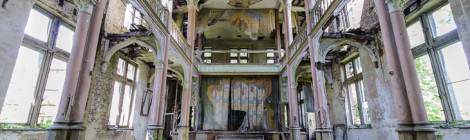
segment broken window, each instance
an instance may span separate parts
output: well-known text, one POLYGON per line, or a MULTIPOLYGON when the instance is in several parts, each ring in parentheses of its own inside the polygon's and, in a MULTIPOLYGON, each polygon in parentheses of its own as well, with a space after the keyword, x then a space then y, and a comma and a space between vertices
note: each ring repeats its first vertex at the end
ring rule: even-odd
POLYGON ((19 52, 16 63, 13 73, 5 100, 0 117, 0 121, 4 123, 26 123, 30 120, 28 117, 34 103, 35 99, 35 95, 37 84, 38 78, 40 74, 40 70, 43 63, 42 61, 44 57, 43 53, 21 46, 19 52))
POLYGON ((470 105, 467 101, 470 97, 467 93, 470 91, 470 72, 462 44, 460 43, 455 24, 449 4, 444 5, 420 16, 415 20, 409 24, 408 31, 412 47, 413 56, 415 57, 416 70, 418 75, 425 106, 429 121, 443 121, 470 120, 470 105), (422 34, 421 36, 416 33, 422 34), (421 27, 416 26, 421 25, 421 27))
POLYGON ((361 126, 365 125, 370 124, 370 119, 368 113, 368 104, 365 95, 363 81, 362 73, 362 69, 360 57, 356 57, 351 60, 346 60, 346 64, 343 67, 344 83, 345 87, 344 92, 345 90, 347 98, 346 102, 348 121, 349 124, 356 126, 361 126))
POLYGON ((113 91, 109 118, 108 123, 111 127, 127 128, 131 128, 132 124, 132 118, 135 106, 134 105, 135 102, 134 93, 135 80, 137 68, 136 65, 131 62, 130 61, 120 57, 118 60, 118 64, 117 66, 114 86, 113 91))
POLYGON ((143 20, 140 12, 133 7, 132 4, 128 3, 127 5, 126 3, 126 8, 124 20, 124 27, 126 27, 128 29, 133 29, 135 25, 142 25, 143 20))
POLYGON ((65 74, 67 62, 69 58, 73 40, 74 29, 60 18, 51 14, 37 6, 34 6, 30 13, 24 32, 23 42, 19 49, 15 66, 0 116, 0 123, 13 123, 44 127, 51 126, 58 110, 63 86, 65 79, 65 74))
POLYGON ((27 24, 25 30, 25 34, 26 34, 34 38, 43 42, 48 42, 49 32, 50 26, 51 28, 52 19, 47 15, 41 12, 36 9, 32 9, 29 16, 27 24))

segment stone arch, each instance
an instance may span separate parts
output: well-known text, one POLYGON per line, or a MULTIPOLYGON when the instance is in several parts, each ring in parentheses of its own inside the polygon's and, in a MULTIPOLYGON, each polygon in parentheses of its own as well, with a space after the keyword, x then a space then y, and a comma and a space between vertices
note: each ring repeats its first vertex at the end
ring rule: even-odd
POLYGON ((350 45, 354 47, 361 48, 367 50, 369 56, 374 63, 378 63, 379 59, 379 53, 378 48, 375 47, 373 43, 373 42, 368 45, 365 44, 368 42, 360 42, 356 40, 352 39, 331 39, 332 42, 327 44, 327 45, 320 47, 318 54, 315 54, 316 59, 318 62, 325 63, 327 54, 332 50, 338 47, 340 47, 346 45, 350 45))
POLYGON ((104 58, 103 61, 103 65, 102 70, 103 72, 107 70, 109 63, 112 57, 115 53, 121 49, 128 47, 131 45, 135 44, 140 46, 143 47, 147 48, 151 50, 154 57, 154 62, 155 64, 159 63, 162 59, 162 54, 161 47, 159 46, 157 40, 154 46, 140 39, 136 38, 130 38, 125 41, 119 43, 115 45, 105 52, 104 58))

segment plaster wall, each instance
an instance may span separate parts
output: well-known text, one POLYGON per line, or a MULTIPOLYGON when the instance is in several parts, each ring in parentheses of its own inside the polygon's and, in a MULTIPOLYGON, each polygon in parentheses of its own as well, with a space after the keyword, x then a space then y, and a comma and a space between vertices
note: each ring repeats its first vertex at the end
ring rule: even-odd
POLYGON ((16 60, 18 54, 19 48, 22 43, 24 32, 29 15, 31 9, 33 4, 33 0, 15 0, 6 2, 5 7, 0 7, 0 44, 0 93, 0 112, 3 105, 11 78, 16 60))
POLYGON ((470 66, 470 1, 466 0, 449 0, 450 5, 454 19, 457 25, 459 37, 462 42, 465 52, 469 66, 470 66))
POLYGON ((108 33, 122 33, 128 30, 124 27, 124 23, 125 15, 126 5, 123 0, 109 0, 109 5, 108 5, 105 17, 105 21, 104 30, 108 33))

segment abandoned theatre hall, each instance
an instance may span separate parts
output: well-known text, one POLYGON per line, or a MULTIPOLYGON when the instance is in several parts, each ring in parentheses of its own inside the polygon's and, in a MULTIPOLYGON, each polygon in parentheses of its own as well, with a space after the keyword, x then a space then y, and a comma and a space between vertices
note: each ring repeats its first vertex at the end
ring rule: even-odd
POLYGON ((0 140, 470 140, 470 0, 0 0, 0 140))

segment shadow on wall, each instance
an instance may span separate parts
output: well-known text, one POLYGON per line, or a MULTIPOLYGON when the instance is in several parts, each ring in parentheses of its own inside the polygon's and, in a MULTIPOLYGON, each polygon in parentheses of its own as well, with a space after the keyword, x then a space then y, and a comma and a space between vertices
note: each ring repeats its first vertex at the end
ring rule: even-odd
POLYGON ((9 0, 3 0, 2 4, 2 8, 5 8, 6 4, 8 1, 9 0))

